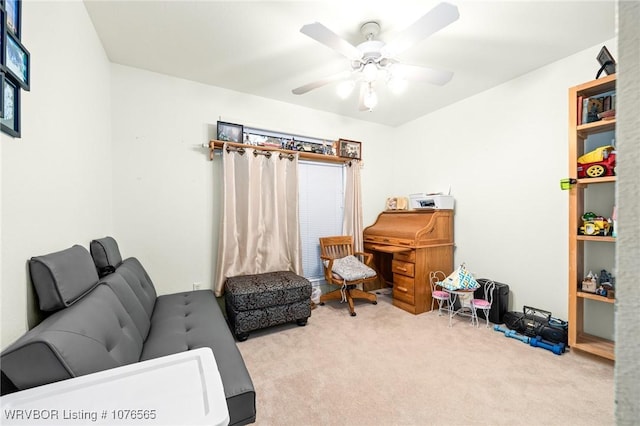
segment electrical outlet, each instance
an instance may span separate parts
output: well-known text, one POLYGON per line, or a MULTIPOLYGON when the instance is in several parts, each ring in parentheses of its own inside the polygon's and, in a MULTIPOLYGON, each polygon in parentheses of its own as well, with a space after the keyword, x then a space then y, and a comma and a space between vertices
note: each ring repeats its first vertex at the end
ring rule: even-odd
POLYGON ((193 288, 194 292, 196 290, 200 290, 202 285, 202 283, 200 282, 194 282, 193 284, 193 288))

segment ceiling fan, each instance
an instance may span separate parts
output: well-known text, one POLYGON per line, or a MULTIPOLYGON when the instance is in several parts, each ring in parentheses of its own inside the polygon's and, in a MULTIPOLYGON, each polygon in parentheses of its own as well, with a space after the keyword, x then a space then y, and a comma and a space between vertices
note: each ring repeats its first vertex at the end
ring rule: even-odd
POLYGON ((452 77, 454 72, 404 64, 395 59, 397 55, 407 50, 420 41, 442 29, 459 18, 459 13, 457 7, 448 3, 441 3, 435 7, 407 28, 393 40, 387 43, 374 39, 380 32, 380 26, 376 21, 367 22, 361 26, 360 32, 367 40, 355 46, 343 39, 318 21, 304 26, 299 30, 305 35, 335 50, 350 60, 350 69, 301 86, 292 90, 293 94, 300 95, 334 82, 341 82, 338 88, 339 95, 345 99, 357 84, 360 83, 359 110, 371 111, 377 104, 376 84, 384 80, 392 91, 400 91, 407 85, 407 81, 423 81, 438 85, 445 85, 452 77))

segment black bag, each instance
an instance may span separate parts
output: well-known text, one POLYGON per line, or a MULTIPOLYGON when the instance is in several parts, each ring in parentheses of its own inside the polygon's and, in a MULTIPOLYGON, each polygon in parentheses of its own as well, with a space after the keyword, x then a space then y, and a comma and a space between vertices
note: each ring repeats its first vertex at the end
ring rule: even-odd
MULTIPOLYGON (((504 315, 508 312, 509 292, 509 285, 494 281, 495 285, 493 292, 493 300, 491 308, 489 312, 489 321, 495 324, 502 324, 504 321, 504 315)), ((474 298, 480 299, 484 299, 484 292, 486 284, 492 280, 481 278, 476 280, 480 285, 480 287, 474 291, 474 298)), ((482 319, 486 319, 485 316, 484 311, 478 310, 477 315, 482 319)))
POLYGON ((526 336, 533 337, 540 336, 542 339, 551 343, 564 343, 566 346, 568 342, 567 322, 553 317, 550 312, 535 308, 524 306, 522 312, 507 312, 504 317, 505 324, 508 328, 526 336))

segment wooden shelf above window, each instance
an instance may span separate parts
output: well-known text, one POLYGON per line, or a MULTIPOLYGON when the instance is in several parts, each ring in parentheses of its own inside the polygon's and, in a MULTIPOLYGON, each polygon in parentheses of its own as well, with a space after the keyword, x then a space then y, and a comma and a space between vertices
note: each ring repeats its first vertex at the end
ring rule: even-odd
POLYGON ((221 150, 226 142, 230 146, 237 148, 248 148, 257 149, 263 151, 273 151, 289 155, 290 154, 299 154, 299 158, 312 161, 316 161, 336 163, 349 163, 352 159, 330 155, 320 154, 302 151, 295 151, 272 147, 248 145, 239 143, 227 142, 216 140, 212 140, 209 142, 210 160, 213 160, 215 150, 221 150))

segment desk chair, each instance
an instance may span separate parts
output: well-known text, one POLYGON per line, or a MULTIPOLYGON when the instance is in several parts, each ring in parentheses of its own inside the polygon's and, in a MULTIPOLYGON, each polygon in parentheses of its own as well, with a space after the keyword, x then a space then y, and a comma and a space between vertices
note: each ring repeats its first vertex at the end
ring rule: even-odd
POLYGON ((438 315, 440 316, 442 314, 443 306, 446 306, 447 313, 451 308, 451 294, 443 290, 440 284, 447 276, 441 271, 431 271, 429 274, 429 280, 430 282, 432 299, 431 310, 433 310, 435 301, 437 301, 439 309, 438 315))
POLYGON ((377 305, 377 296, 359 289, 355 286, 377 280, 377 272, 371 267, 372 255, 364 252, 353 252, 353 236, 334 236, 320 238, 321 258, 323 260, 325 280, 329 284, 341 287, 320 297, 320 305, 329 300, 339 300, 348 302, 350 315, 356 316, 353 299, 365 299, 377 305), (360 261, 356 256, 361 257, 365 262, 360 261))
POLYGON ((482 310, 486 319, 486 327, 490 326, 489 325, 489 312, 491 308, 492 304, 495 285, 494 281, 486 281, 484 285, 484 299, 472 299, 470 304, 472 309, 472 323, 477 327, 479 326, 479 322, 477 314, 478 309, 482 310))

